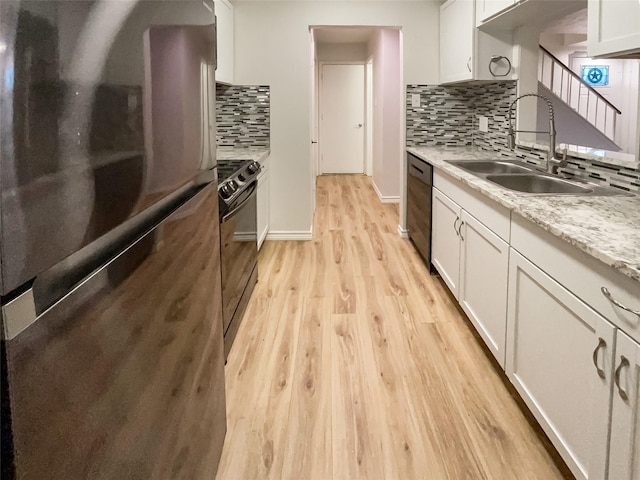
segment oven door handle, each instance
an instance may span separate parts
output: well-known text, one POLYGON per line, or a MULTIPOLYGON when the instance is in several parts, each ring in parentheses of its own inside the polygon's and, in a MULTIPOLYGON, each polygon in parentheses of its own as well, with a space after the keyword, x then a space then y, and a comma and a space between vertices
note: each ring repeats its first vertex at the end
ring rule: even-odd
POLYGON ((223 216, 221 223, 226 221, 233 216, 240 210, 241 210, 244 206, 254 195, 255 191, 257 187, 257 182, 253 182, 255 183, 251 187, 251 192, 240 204, 235 207, 229 212, 223 216))

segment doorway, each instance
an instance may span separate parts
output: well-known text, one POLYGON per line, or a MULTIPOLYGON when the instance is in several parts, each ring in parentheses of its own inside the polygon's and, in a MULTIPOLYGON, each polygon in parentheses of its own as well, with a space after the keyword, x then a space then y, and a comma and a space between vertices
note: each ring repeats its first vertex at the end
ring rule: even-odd
POLYGON ((339 64, 321 63, 320 68, 320 116, 319 129, 320 151, 320 174, 362 174, 365 170, 365 68, 365 64, 339 64))

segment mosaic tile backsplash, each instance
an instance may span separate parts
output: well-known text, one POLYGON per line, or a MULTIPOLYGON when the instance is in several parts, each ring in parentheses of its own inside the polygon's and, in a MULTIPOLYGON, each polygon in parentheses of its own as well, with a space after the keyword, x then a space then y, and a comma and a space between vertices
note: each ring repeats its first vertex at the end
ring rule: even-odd
MULTIPOLYGON (((518 146, 514 152, 507 148, 506 137, 508 129, 508 107, 516 97, 516 81, 501 81, 474 85, 452 86, 439 86, 407 85, 406 106, 406 120, 407 124, 406 139, 407 146, 466 146, 473 145, 483 150, 495 152, 499 155, 513 158, 515 156, 522 160, 535 165, 542 165, 546 160, 546 151, 518 146), (488 132, 479 132, 478 116, 488 116, 488 132), (412 107, 412 97, 415 93, 420 96, 420 107, 412 107)), ((567 155, 568 166, 562 169, 562 173, 587 179, 629 191, 640 192, 640 170, 610 165, 594 161, 577 158, 567 155)))
POLYGON ((270 147, 270 86, 230 86, 218 84, 216 90, 216 110, 217 146, 242 147, 270 147))

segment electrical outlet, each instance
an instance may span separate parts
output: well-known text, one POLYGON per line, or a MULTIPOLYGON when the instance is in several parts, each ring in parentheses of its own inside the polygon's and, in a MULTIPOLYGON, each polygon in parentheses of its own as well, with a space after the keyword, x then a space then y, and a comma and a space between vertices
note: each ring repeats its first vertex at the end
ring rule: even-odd
POLYGON ((412 108, 419 108, 421 105, 420 98, 420 94, 412 94, 411 97, 411 102, 412 108))
POLYGON ((478 116, 479 122, 479 131, 484 132, 488 132, 488 117, 484 116, 478 116))

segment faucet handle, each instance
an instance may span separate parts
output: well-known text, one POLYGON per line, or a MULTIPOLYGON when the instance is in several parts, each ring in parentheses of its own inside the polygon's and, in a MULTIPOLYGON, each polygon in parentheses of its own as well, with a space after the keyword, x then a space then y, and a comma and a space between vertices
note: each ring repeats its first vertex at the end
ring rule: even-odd
POLYGON ((513 151, 515 148, 515 133, 511 127, 509 127, 509 130, 507 136, 507 147, 508 149, 513 151))

